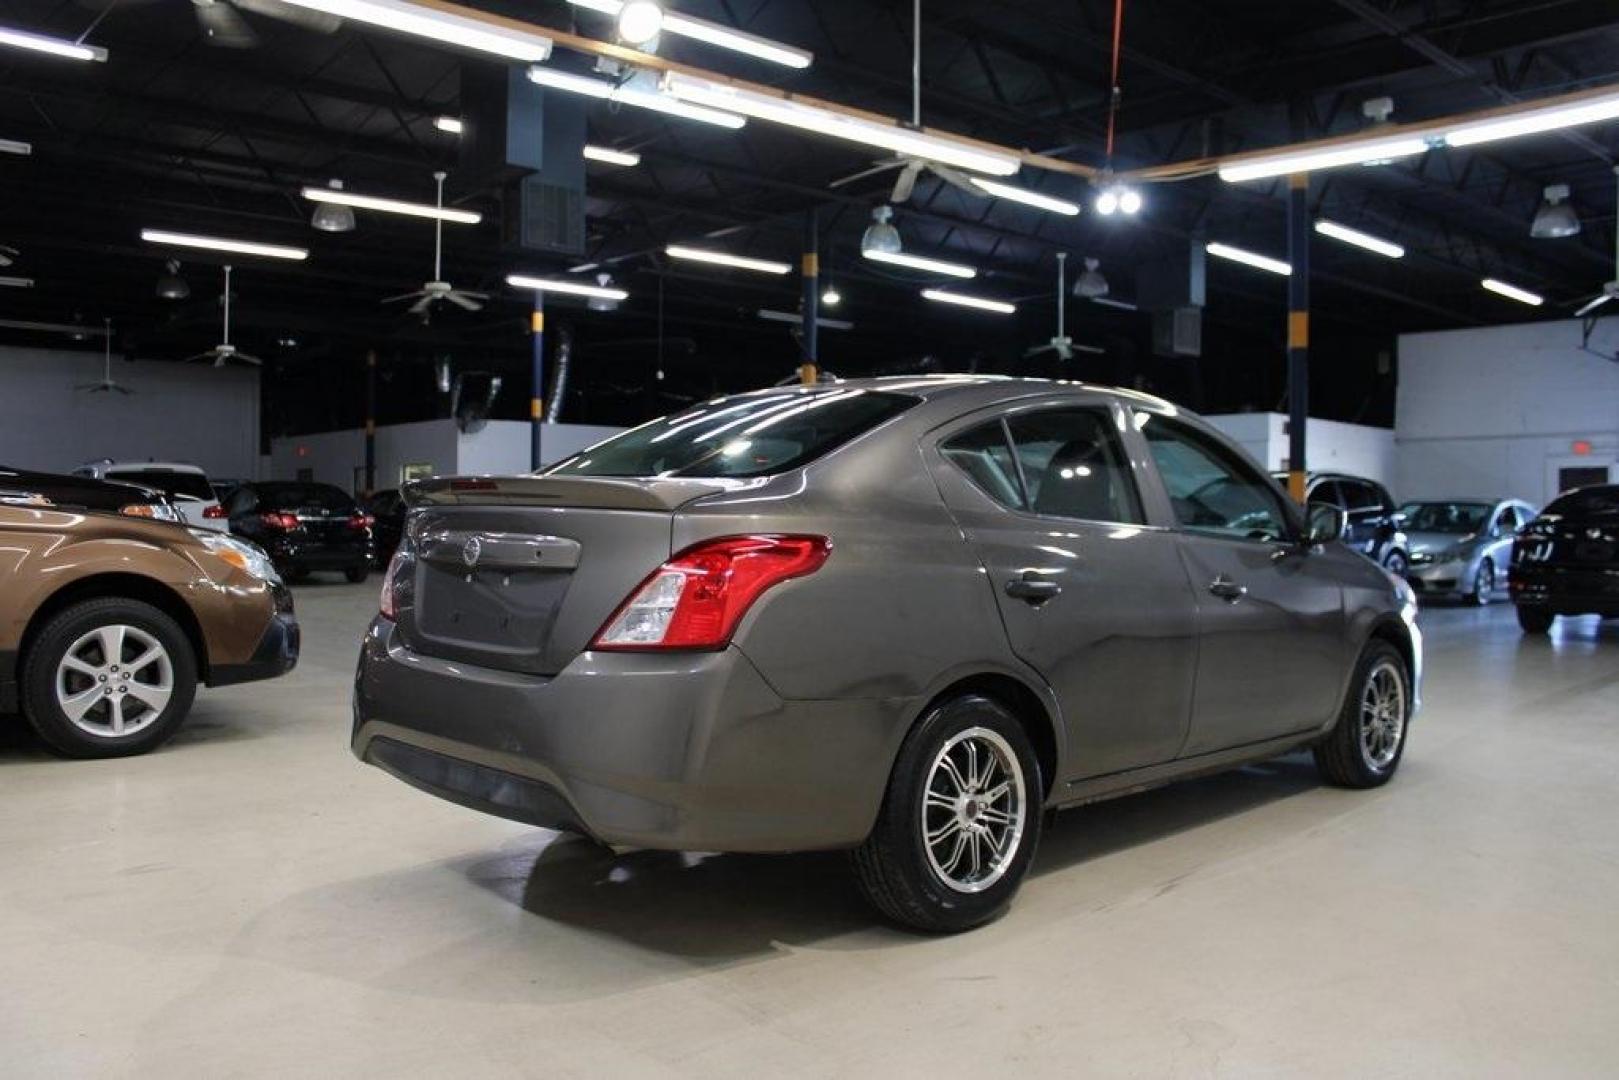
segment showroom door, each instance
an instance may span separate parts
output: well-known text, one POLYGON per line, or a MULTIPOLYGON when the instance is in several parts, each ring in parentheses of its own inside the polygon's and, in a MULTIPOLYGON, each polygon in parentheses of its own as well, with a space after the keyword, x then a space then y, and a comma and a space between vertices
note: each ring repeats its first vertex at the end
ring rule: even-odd
POLYGON ((1186 735, 1195 658, 1195 609, 1171 530, 1145 526, 1138 493, 1118 436, 1116 416, 1109 407, 1026 409, 954 430, 940 440, 935 466, 946 501, 984 568, 1014 652, 1043 676, 1057 694, 1068 734, 1066 782, 1174 759, 1186 735))
POLYGON ((1325 561, 1291 542, 1292 527, 1277 490, 1258 472, 1214 440, 1170 417, 1148 415, 1141 428, 1168 494, 1179 525, 1179 543, 1197 607, 1199 651, 1189 736, 1182 752, 1186 756, 1254 743, 1324 724, 1337 705, 1345 664, 1341 587, 1325 561))

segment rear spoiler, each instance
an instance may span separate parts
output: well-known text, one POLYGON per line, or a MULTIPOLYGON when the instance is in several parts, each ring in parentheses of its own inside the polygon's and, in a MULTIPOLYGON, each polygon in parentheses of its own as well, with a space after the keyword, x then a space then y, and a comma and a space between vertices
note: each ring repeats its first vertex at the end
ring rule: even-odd
POLYGON ((649 478, 645 479, 573 476, 566 477, 521 475, 513 476, 452 476, 409 481, 400 490, 409 508, 432 505, 547 506, 670 512, 696 499, 752 486, 759 481, 716 478, 649 478))

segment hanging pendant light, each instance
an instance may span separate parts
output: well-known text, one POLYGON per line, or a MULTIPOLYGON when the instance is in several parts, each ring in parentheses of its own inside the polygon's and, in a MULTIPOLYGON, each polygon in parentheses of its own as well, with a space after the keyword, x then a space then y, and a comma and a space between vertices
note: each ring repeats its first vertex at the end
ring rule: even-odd
POLYGON ((190 294, 189 285, 179 273, 181 263, 177 260, 171 259, 166 262, 165 272, 157 279, 155 290, 156 296, 163 300, 178 301, 187 299, 190 294))
POLYGON ((873 209, 872 214, 873 221, 866 229, 861 239, 860 250, 863 255, 868 255, 874 252, 889 254, 899 253, 902 249, 902 241, 897 229, 891 222, 893 211, 892 206, 882 205, 873 209))
MULTIPOLYGON (((338 203, 320 202, 313 213, 311 220, 312 227, 323 232, 338 233, 354 231, 357 226, 356 218, 352 207, 338 203)), ((328 183, 331 189, 339 191, 344 190, 342 181, 334 178, 328 183)))

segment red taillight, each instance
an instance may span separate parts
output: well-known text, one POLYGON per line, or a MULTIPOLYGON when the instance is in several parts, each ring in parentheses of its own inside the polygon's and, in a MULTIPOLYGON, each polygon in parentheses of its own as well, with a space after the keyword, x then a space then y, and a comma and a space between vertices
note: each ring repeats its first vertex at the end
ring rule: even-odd
POLYGON ((814 573, 826 562, 832 545, 825 536, 759 535, 725 538, 702 542, 681 552, 653 572, 609 619, 593 640, 592 649, 630 651, 719 649, 727 644, 743 616, 760 595, 780 582, 814 573))
POLYGON ((374 523, 374 518, 371 514, 363 512, 355 512, 348 520, 349 527, 355 529, 363 529, 371 527, 374 523))
POLYGON ((297 530, 300 524, 295 513, 271 511, 262 513, 259 516, 262 523, 269 528, 285 531, 297 530))
POLYGON ((383 576, 379 601, 379 608, 381 615, 391 620, 397 620, 397 605, 395 595, 396 576, 400 573, 403 562, 402 550, 396 550, 391 559, 383 576))
POLYGON ((224 519, 229 516, 224 507, 218 504, 214 504, 204 508, 202 515, 205 519, 215 520, 224 519))

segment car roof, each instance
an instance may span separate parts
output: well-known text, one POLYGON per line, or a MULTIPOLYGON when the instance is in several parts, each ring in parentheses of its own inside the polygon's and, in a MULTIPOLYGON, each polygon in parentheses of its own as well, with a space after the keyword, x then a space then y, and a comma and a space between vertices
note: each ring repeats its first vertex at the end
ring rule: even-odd
POLYGON ((859 389, 904 394, 929 402, 946 400, 960 404, 990 404, 1025 397, 1068 391, 1107 395, 1157 409, 1179 411, 1172 403, 1160 398, 1129 389, 1067 380, 1056 380, 983 374, 939 374, 935 375, 898 375, 835 380, 802 387, 776 387, 752 392, 763 394, 780 393, 785 389, 800 389, 806 392, 830 392, 859 389))
POLYGON ((146 486, 128 482, 112 482, 81 476, 45 473, 0 466, 0 491, 26 492, 54 496, 59 499, 85 499, 94 504, 92 508, 113 507, 134 502, 163 502, 167 499, 162 492, 146 486))

